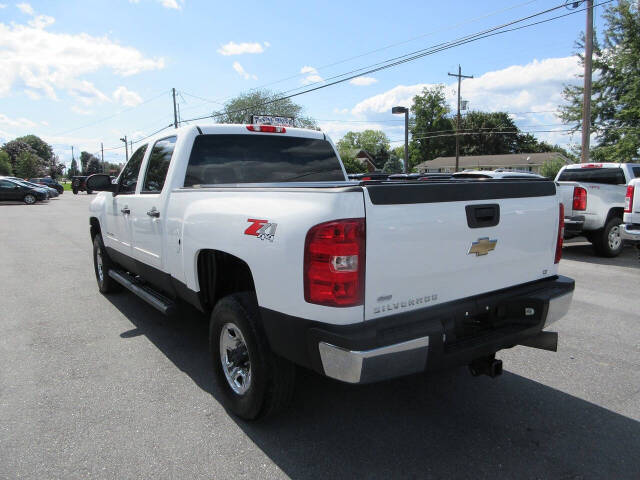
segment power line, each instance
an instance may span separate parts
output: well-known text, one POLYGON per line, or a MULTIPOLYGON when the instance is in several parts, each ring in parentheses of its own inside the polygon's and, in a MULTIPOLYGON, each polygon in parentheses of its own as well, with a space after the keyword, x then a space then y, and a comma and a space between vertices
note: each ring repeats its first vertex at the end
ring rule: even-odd
MULTIPOLYGON (((373 73, 405 63, 455 47, 493 36, 526 28, 548 22, 571 15, 573 15, 583 10, 575 10, 564 14, 512 28, 505 29, 505 27, 516 24, 531 18, 545 14, 563 7, 563 4, 520 19, 515 20, 487 30, 463 37, 459 39, 439 45, 431 49, 425 49, 421 50, 416 54, 409 54, 394 58, 374 65, 385 64, 365 71, 357 70, 359 73, 295 93, 275 98, 265 102, 229 112, 219 112, 204 116, 192 118, 185 121, 195 121, 210 118, 216 118, 225 115, 243 112, 301 95, 342 83, 362 75, 373 73)), ((614 0, 604 0, 599 5, 610 3, 614 0)), ((338 76, 349 75, 357 71, 352 71, 338 76)))

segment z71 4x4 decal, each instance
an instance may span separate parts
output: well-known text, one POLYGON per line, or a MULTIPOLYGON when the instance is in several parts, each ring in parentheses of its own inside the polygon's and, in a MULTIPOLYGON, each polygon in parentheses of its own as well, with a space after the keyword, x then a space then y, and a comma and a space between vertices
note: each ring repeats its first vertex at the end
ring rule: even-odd
POLYGON ((267 240, 273 242, 277 226, 277 223, 271 223, 267 220, 251 219, 246 220, 251 224, 244 232, 245 235, 255 236, 262 240, 267 240))

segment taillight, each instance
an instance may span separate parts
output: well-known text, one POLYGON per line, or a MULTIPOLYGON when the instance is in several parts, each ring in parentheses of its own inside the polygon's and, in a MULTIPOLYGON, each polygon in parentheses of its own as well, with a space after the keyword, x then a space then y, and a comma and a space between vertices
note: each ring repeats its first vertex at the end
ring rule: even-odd
POLYGON ((632 185, 628 185, 626 190, 625 205, 624 212, 627 213, 632 213, 633 204, 634 192, 634 186, 632 185))
POLYGON ((347 307, 361 305, 364 299, 365 245, 365 218, 360 218, 331 221, 317 225, 309 230, 306 236, 304 256, 304 294, 306 302, 337 307, 347 307))
POLYGON ((587 190, 581 187, 574 187, 573 196, 573 210, 579 210, 583 211, 586 210, 587 200, 587 190))
POLYGON ((282 126, 262 125, 247 125, 246 128, 250 131, 256 132, 275 133, 286 133, 286 128, 282 126))
POLYGON ((559 205, 559 216, 558 227, 556 248, 554 264, 558 264, 560 261, 562 256, 562 252, 564 232, 564 207, 561 202, 559 205))

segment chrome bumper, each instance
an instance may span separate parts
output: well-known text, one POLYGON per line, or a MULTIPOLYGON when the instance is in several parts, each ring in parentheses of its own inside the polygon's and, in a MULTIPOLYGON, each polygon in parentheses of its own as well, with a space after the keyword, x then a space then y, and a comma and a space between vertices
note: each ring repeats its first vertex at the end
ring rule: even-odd
POLYGON ((365 351, 352 351, 324 342, 319 343, 319 351, 325 375, 349 383, 367 383, 425 371, 429 341, 429 336, 415 339, 365 351))
POLYGON ((564 316, 565 316, 569 309, 571 304, 573 295, 573 291, 569 292, 569 293, 550 299, 547 314, 543 328, 545 328, 558 320, 564 316))
POLYGON ((640 242, 640 225, 622 224, 620 230, 620 235, 623 241, 624 240, 635 242, 640 242))

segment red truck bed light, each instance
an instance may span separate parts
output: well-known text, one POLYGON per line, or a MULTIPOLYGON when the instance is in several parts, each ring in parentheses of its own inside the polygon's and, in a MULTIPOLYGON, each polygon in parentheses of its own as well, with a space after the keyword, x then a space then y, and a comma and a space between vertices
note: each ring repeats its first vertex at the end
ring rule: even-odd
POLYGON ((250 131, 256 132, 275 133, 286 133, 286 128, 282 126, 264 125, 247 125, 246 128, 250 131))
POLYGON ((313 227, 309 230, 306 237, 304 255, 304 294, 306 302, 335 307, 347 307, 361 305, 364 299, 365 243, 365 218, 356 218, 332 221, 320 224, 313 227))
POLYGON ((632 185, 628 185, 626 191, 625 204, 624 213, 632 213, 634 194, 634 186, 632 185))
POLYGON ((572 209, 582 211, 586 210, 587 200, 587 192, 585 188, 579 187, 574 187, 572 209))

